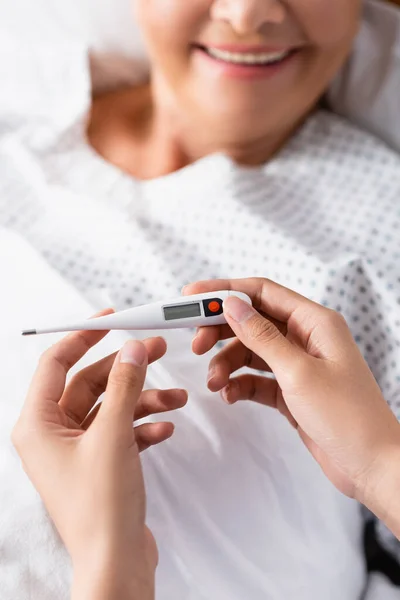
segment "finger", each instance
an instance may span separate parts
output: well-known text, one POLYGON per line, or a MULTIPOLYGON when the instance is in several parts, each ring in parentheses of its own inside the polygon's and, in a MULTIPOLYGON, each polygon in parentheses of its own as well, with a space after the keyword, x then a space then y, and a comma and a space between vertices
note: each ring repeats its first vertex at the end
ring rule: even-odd
MULTIPOLYGON (((131 422, 139 420, 154 414, 167 412, 184 407, 188 398, 187 390, 175 389, 170 390, 147 390, 142 393, 136 408, 135 415, 131 415, 131 422)), ((100 403, 87 415, 80 427, 85 430, 92 424, 100 408, 100 403)))
POLYGON ((136 407, 134 418, 135 421, 142 419, 150 415, 155 414, 162 413, 182 408, 186 405, 188 398, 187 391, 182 389, 171 389, 169 390, 147 390, 143 392, 136 407))
MULTIPOLYGON (((345 339, 346 346, 351 346, 351 335, 348 326, 340 314, 306 298, 270 280, 261 278, 246 279, 217 280, 198 282, 187 286, 182 290, 184 294, 195 294, 204 292, 217 291, 223 289, 244 292, 250 297, 254 308, 282 331, 290 321, 291 325, 291 331, 308 349, 311 355, 334 359, 341 355, 338 351, 343 345, 345 339), (283 323, 283 327, 278 324, 283 323)), ((203 353, 202 337, 196 343, 196 353, 203 353)))
POLYGON ((229 404, 233 404, 239 401, 247 400, 262 404, 278 410, 282 415, 286 417, 291 425, 296 428, 297 423, 284 402, 277 380, 265 377, 246 374, 231 379, 226 387, 221 391, 221 395, 225 402, 229 404))
POLYGON ((104 423, 107 429, 113 431, 118 436, 124 432, 131 434, 132 424, 132 417, 135 413, 136 408, 143 389, 148 363, 148 352, 144 343, 136 340, 129 340, 123 347, 116 357, 109 376, 105 395, 94 426, 104 423))
POLYGON ((305 355, 303 351, 288 340, 271 321, 261 315, 250 305, 236 297, 230 297, 223 302, 224 314, 228 323, 239 339, 242 343, 265 361, 270 367, 278 379, 302 359, 305 355))
POLYGON ((226 339, 234 335, 231 329, 227 326, 216 325, 218 326, 211 326, 199 328, 192 342, 192 349, 195 354, 200 355, 204 354, 213 348, 216 343, 220 340, 226 339))
POLYGON ((208 292, 224 290, 231 290, 245 293, 251 298, 253 306, 256 310, 261 311, 273 318, 286 323, 295 310, 301 308, 313 308, 316 310, 325 310, 320 305, 268 279, 262 278, 248 278, 246 279, 223 279, 197 282, 184 287, 182 291, 183 295, 189 295, 208 292))
MULTIPOLYGON (((234 337, 234 333, 229 325, 220 325, 218 326, 214 326, 202 327, 198 329, 192 343, 192 349, 195 354, 202 355, 206 353, 212 349, 218 341, 225 340, 234 337)), ((266 314, 261 310, 259 310, 260 314, 268 317, 284 335, 287 333, 287 324, 266 314)))
POLYGON ((210 363, 207 382, 210 390, 215 392, 220 390, 227 385, 231 374, 243 367, 247 367, 258 370, 271 371, 271 368, 266 364, 264 360, 247 347, 239 340, 236 339, 221 350, 218 354, 214 356, 210 363))
POLYGON ((91 425, 94 421, 101 407, 101 402, 95 406, 89 413, 83 421, 79 427, 83 430, 87 430, 91 425))
MULTIPOLYGON (((234 337, 234 333, 229 325, 221 325, 217 326, 199 327, 192 343, 192 349, 195 354, 199 355, 203 355, 213 348, 218 341, 222 341, 234 337)), ((285 335, 287 334, 287 324, 279 321, 270 317, 268 317, 271 322, 275 324, 279 331, 285 335)), ((264 313, 260 312, 265 317, 264 313)))
POLYGON ((227 385, 221 390, 221 397, 229 404, 233 404, 241 400, 250 400, 273 408, 277 408, 277 395, 279 387, 275 379, 249 374, 244 374, 231 379, 227 385))
POLYGON ((159 423, 146 423, 135 428, 135 437, 140 453, 151 446, 156 445, 168 439, 173 435, 174 429, 174 424, 167 422, 163 422, 159 423))
MULTIPOLYGON (((41 356, 38 367, 34 375, 27 397, 27 405, 38 406, 48 402, 59 402, 64 390, 67 373, 87 352, 107 335, 108 331, 79 331, 70 334, 51 347, 41 356)), ((96 317, 103 316, 113 313, 113 309, 107 309, 93 316, 96 317)))
MULTIPOLYGON (((68 417, 76 423, 80 425, 84 420, 95 404, 100 396, 105 392, 110 372, 115 360, 117 353, 114 353, 101 360, 83 369, 75 375, 67 387, 59 403, 68 417)), ((164 339, 160 337, 146 339, 144 343, 147 349, 149 364, 156 361, 164 355, 166 351, 166 343, 164 339)))
MULTIPOLYGON (((197 331, 192 343, 192 349, 195 354, 199 355, 203 355, 213 348, 218 341, 222 341, 234 337, 234 333, 229 325, 221 325, 217 326, 200 327, 197 331)), ((275 324, 278 329, 286 336, 287 331, 287 324, 279 321, 269 316, 270 321, 275 324)))
POLYGON ((117 352, 109 355, 97 362, 83 369, 74 376, 65 390, 63 395, 59 403, 65 414, 79 426, 96 403, 99 398, 104 392, 106 388, 109 374, 116 358, 117 352))

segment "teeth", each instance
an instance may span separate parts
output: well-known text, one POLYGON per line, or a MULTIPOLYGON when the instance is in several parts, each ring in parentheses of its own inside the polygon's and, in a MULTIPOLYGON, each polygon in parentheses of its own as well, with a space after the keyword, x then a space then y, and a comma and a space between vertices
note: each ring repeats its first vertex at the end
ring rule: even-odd
POLYGON ((272 64, 280 61, 289 56, 290 50, 273 53, 234 53, 213 48, 207 48, 206 50, 208 54, 217 59, 232 63, 249 65, 272 64))

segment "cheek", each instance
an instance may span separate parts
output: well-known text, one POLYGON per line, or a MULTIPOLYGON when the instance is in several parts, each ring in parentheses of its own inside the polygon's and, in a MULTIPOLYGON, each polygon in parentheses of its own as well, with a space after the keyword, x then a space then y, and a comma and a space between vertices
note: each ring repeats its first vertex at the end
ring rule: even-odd
POLYGON ((360 16, 361 4, 361 0, 291 0, 295 3, 294 12, 297 16, 298 21, 302 27, 307 38, 311 44, 323 51, 324 50, 331 52, 337 50, 339 54, 341 49, 348 48, 357 32, 360 16))
POLYGON ((303 77, 303 83, 299 85, 303 91, 304 97, 308 97, 321 95, 340 68, 349 54, 359 27, 361 6, 361 0, 291 0, 296 4, 298 21, 310 45, 308 56, 304 62, 303 77))
POLYGON ((156 64, 161 60, 161 62, 168 58, 168 53, 172 59, 177 50, 187 53, 192 43, 196 40, 209 15, 210 0, 137 0, 137 14, 141 29, 149 49, 155 60, 156 64))

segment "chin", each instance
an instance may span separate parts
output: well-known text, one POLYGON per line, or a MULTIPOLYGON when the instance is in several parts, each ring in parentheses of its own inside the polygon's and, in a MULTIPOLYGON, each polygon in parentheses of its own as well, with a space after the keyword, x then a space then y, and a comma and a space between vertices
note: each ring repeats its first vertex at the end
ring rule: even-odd
POLYGON ((215 133, 219 132, 224 134, 224 137, 237 138, 243 139, 256 136, 259 137, 261 131, 266 131, 268 134, 268 122, 273 126, 274 119, 269 118, 273 111, 266 112, 265 107, 261 110, 257 110, 250 104, 241 104, 239 107, 234 105, 216 101, 210 106, 208 101, 206 105, 199 106, 198 115, 199 122, 201 121, 215 133))

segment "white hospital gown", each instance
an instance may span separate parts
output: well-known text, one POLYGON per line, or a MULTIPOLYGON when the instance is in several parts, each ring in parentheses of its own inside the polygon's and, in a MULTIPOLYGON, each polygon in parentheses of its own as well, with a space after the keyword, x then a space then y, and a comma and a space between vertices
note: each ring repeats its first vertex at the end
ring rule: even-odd
MULTIPOLYGON (((276 158, 260 168, 240 168, 224 155, 209 156, 175 173, 147 182, 138 181, 103 161, 85 142, 85 125, 90 103, 90 81, 88 69, 79 52, 66 58, 49 71, 45 51, 32 66, 37 78, 30 105, 9 104, 0 115, 0 212, 0 224, 19 232, 83 293, 104 287, 117 309, 178 295, 183 284, 203 278, 265 276, 343 313, 391 408, 400 417, 400 158, 381 142, 340 118, 322 110, 312 115, 276 158)), ((188 331, 171 338, 172 350, 176 352, 183 338, 187 344, 188 331)), ((326 589, 318 597, 329 598, 326 589)))

